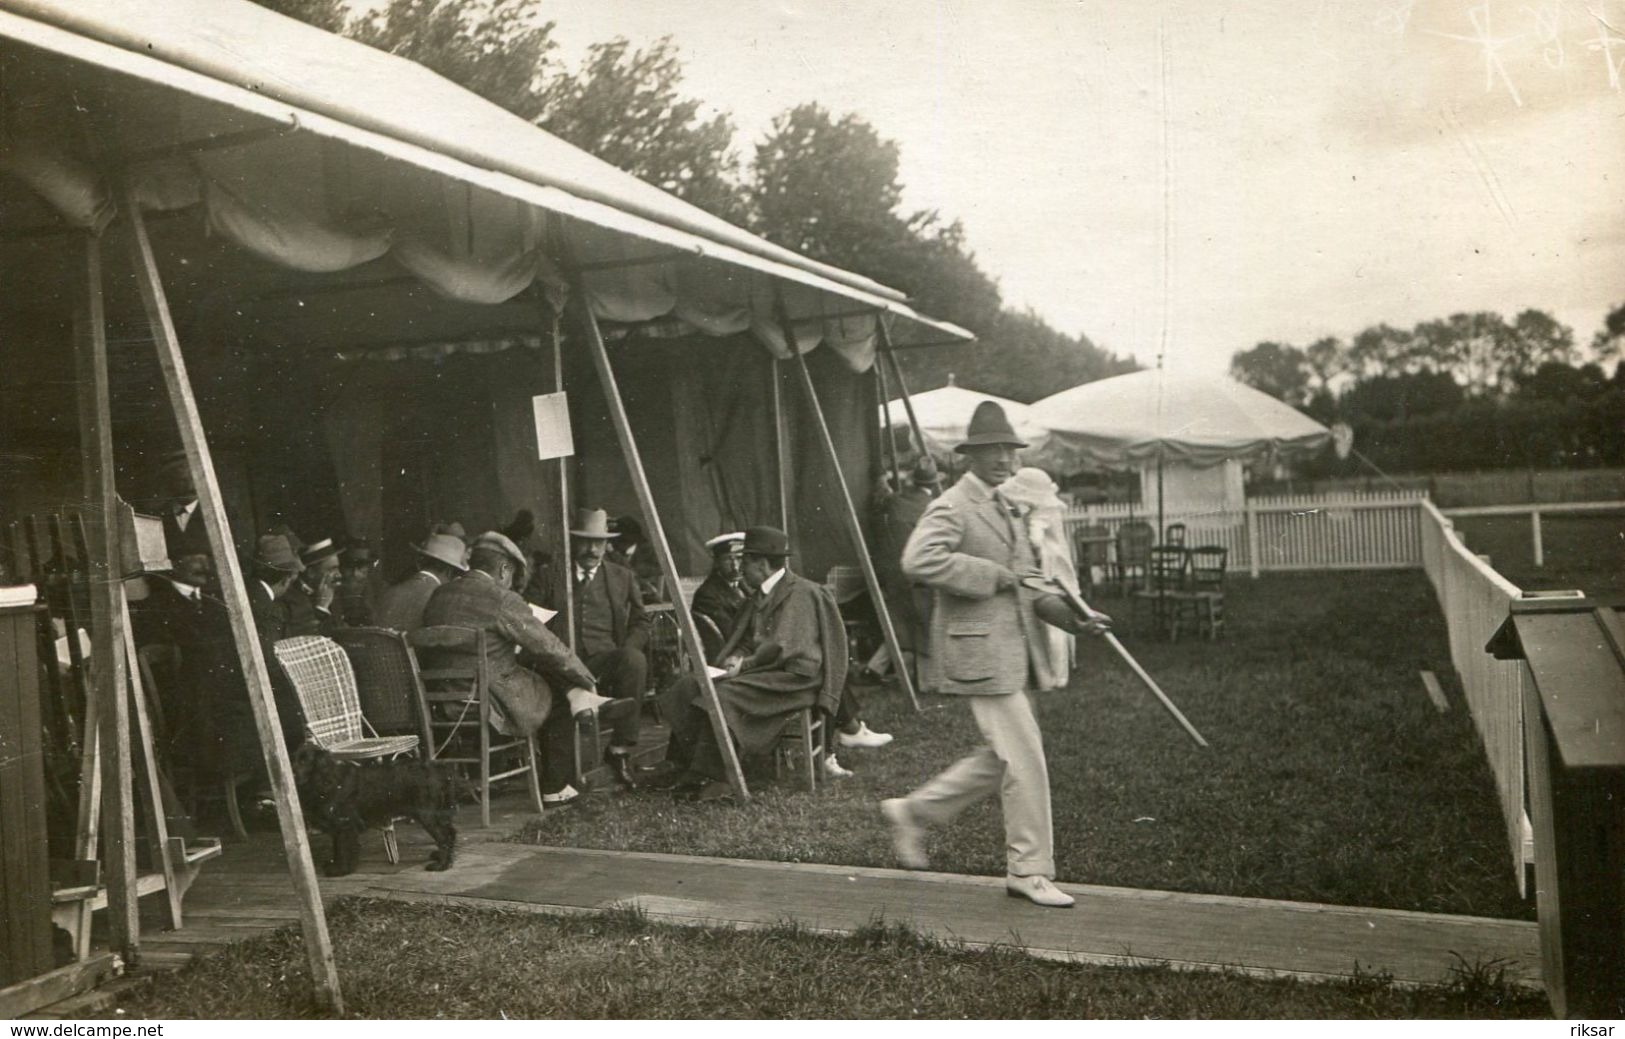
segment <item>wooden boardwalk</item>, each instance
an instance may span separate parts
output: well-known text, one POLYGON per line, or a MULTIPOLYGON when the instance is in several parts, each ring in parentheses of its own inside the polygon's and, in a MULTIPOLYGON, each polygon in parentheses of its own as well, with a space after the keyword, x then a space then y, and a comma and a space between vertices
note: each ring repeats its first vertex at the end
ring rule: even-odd
MULTIPOLYGON (((415 824, 400 825, 401 864, 386 864, 379 837, 368 834, 359 873, 321 882, 327 899, 353 895, 555 913, 633 906, 664 922, 751 927, 791 920, 826 933, 846 933, 878 920, 908 924, 921 931, 971 946, 1014 945, 1036 956, 1101 964, 1156 963, 1191 969, 1229 969, 1255 975, 1326 979, 1387 973, 1404 985, 1446 981, 1453 966, 1500 960, 1518 982, 1539 986, 1538 928, 1530 922, 1072 884, 1060 885, 1079 898, 1074 910, 1045 910, 1005 895, 1002 879, 875 868, 783 863, 521 845, 502 842, 528 818, 524 799, 509 795, 493 806, 493 827, 464 826, 455 869, 441 874, 422 870, 430 845, 415 824)), ((298 923, 293 893, 274 834, 235 844, 205 871, 187 900, 185 926, 180 931, 144 934, 141 973, 177 967, 199 954, 268 930, 298 923)))

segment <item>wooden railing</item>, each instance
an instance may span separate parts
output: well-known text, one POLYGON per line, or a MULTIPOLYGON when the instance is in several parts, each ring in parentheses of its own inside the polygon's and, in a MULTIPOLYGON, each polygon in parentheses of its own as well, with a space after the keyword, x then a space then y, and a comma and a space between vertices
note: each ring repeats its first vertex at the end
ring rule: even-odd
MULTIPOLYGON (((1255 576, 1264 571, 1336 570, 1410 568, 1421 566, 1420 509, 1426 498, 1421 491, 1401 491, 1249 499, 1243 508, 1231 510, 1170 509, 1163 517, 1164 525, 1185 524, 1187 545, 1218 545, 1229 549, 1229 567, 1255 576)), ((1065 514, 1069 531, 1100 524, 1113 534, 1124 524, 1138 519, 1155 524, 1157 516, 1135 505, 1114 505, 1074 507, 1065 514)))
POLYGON ((1497 786, 1507 840, 1521 891, 1525 888, 1525 864, 1533 861, 1532 833, 1526 808, 1523 704, 1527 669, 1520 662, 1495 660, 1484 648, 1508 616, 1510 603, 1522 597, 1522 591, 1464 546, 1449 520, 1428 501, 1420 506, 1422 564, 1436 593, 1447 625, 1451 656, 1497 786))

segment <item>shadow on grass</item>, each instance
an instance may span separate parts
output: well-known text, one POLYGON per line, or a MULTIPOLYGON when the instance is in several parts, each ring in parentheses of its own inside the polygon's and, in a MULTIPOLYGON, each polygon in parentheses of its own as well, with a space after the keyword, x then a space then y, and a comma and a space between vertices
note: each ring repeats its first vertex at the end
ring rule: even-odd
MULTIPOLYGON (((1519 898, 1489 769, 1453 678, 1442 619, 1426 579, 1418 571, 1237 578, 1229 582, 1226 638, 1170 644, 1135 635, 1124 602, 1101 601, 1119 619, 1124 642, 1213 744, 1206 752, 1193 747, 1106 646, 1095 641, 1081 646, 1078 674, 1069 688, 1040 698, 1052 793, 1059 879, 1072 882, 1530 919, 1534 910, 1519 898), (1440 715, 1427 699, 1419 675, 1423 669, 1437 673, 1452 696, 1452 711, 1440 715)), ((942 697, 915 715, 899 692, 886 690, 866 698, 870 727, 895 733, 895 743, 876 751, 840 751, 855 777, 826 785, 813 796, 767 782, 755 783, 750 806, 678 804, 660 793, 600 794, 530 825, 518 839, 541 844, 866 866, 894 866, 877 802, 906 792, 979 743, 965 704, 942 697)), ((1002 825, 996 802, 986 802, 930 838, 933 869, 995 876, 1004 870, 1002 825)))
MULTIPOLYGON (((723 1018, 818 1019, 917 1018, 1416 1018, 1547 1017, 1545 998, 1514 988, 1492 966, 1471 965, 1438 987, 1402 990, 1381 976, 1361 975, 1348 982, 1315 983, 1143 966, 1116 968, 1035 960, 1016 948, 969 949, 880 919, 846 937, 821 936, 792 923, 748 931, 655 924, 634 908, 589 915, 553 916, 346 898, 329 915, 348 1015, 360 1018, 723 1018)), ((228 948, 123 996, 113 1016, 163 1018, 285 1018, 313 1016, 303 948, 297 929, 290 928, 228 948)))

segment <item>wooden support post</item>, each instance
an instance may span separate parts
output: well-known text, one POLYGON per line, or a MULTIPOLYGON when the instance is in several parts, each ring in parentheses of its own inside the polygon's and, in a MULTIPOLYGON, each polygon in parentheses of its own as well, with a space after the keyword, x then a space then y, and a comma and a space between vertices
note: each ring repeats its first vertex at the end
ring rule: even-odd
POLYGON ((778 359, 770 359, 768 369, 776 461, 776 482, 780 525, 789 538, 792 548, 797 543, 792 526, 792 516, 790 504, 791 460, 789 434, 782 393, 782 373, 778 359))
MULTIPOLYGON (((846 483, 840 461, 804 357, 798 351, 794 360, 807 403, 816 423, 827 459, 834 474, 844 508, 843 517, 881 627, 884 640, 901 684, 915 710, 921 709, 915 690, 913 678, 903 656, 892 619, 888 610, 850 491, 846 483)), ((775 293, 780 322, 791 349, 796 349, 792 325, 781 293, 775 293)))
POLYGON ((888 330, 885 324, 883 313, 876 313, 877 336, 880 350, 890 365, 904 405, 916 447, 921 454, 927 453, 924 435, 917 418, 903 374, 895 355, 888 330))
POLYGON ((883 464, 888 465, 892 480, 892 492, 901 490, 901 478, 889 408, 890 396, 885 370, 884 358, 877 356, 872 367, 876 377, 877 393, 880 403, 880 430, 882 438, 881 448, 883 464))
POLYGON ((283 845, 301 913, 302 932, 312 977, 314 1002, 329 1013, 342 1014, 343 1003, 320 892, 265 661, 212 460, 155 257, 135 192, 126 185, 121 199, 130 234, 132 263, 191 474, 199 499, 199 510, 210 542, 277 807, 283 845))
MULTIPOLYGON (((102 781, 103 860, 108 899, 109 940, 112 950, 134 965, 139 955, 139 913, 135 857, 130 722, 125 690, 121 568, 111 424, 101 246, 100 239, 87 235, 80 301, 75 317, 81 446, 84 478, 85 513, 93 519, 85 562, 90 591, 92 644, 91 693, 100 706, 100 746, 106 767, 102 781)), ((77 631, 68 631, 69 646, 77 642, 77 631)))
POLYGON ((147 706, 147 696, 142 682, 127 602, 121 585, 118 597, 123 629, 123 644, 131 701, 136 722, 135 730, 142 750, 143 779, 147 796, 148 824, 152 839, 152 856, 158 860, 163 878, 170 929, 183 927, 182 904, 183 892, 179 889, 168 829, 168 813, 164 798, 153 731, 147 706))
MULTIPOLYGON (((574 582, 570 577, 572 573, 570 530, 571 522, 569 499, 569 458, 562 456, 556 459, 559 496, 557 558, 555 573, 559 576, 564 592, 564 598, 561 615, 565 632, 565 640, 572 652, 576 652, 574 582)), ((550 392, 564 392, 562 347, 557 334, 544 327, 550 341, 550 392)), ((547 305, 539 296, 537 302, 539 310, 547 305)), ((551 215, 544 213, 552 226, 551 215)))
POLYGON ((1541 513, 1537 508, 1530 512, 1533 561, 1535 567, 1540 568, 1544 566, 1544 556, 1541 513))
MULTIPOLYGON (((601 331, 588 303, 580 277, 575 280, 573 293, 590 351, 643 515, 649 526, 649 538, 670 588, 678 590, 681 586, 675 563, 607 353, 601 331)), ((671 597, 685 647, 694 666, 727 775, 736 797, 742 802, 749 802, 749 793, 714 684, 707 670, 706 656, 688 603, 679 592, 671 597)))
POLYGON ((1244 511, 1248 554, 1249 576, 1256 579, 1260 576, 1260 542, 1258 524, 1258 512, 1255 504, 1250 500, 1245 502, 1244 511))

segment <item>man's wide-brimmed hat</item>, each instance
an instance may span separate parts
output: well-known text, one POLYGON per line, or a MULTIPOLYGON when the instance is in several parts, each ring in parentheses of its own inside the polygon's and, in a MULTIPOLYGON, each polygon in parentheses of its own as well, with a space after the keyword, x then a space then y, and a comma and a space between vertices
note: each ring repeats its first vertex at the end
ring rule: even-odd
POLYGON ((790 555, 787 533, 772 526, 755 526, 747 529, 744 533, 742 550, 744 554, 780 557, 790 555))
POLYGON ((460 571, 467 571, 466 556, 468 547, 463 540, 449 534, 433 534, 420 546, 413 546, 415 551, 424 557, 444 563, 460 571))
POLYGON ((286 573, 301 573, 305 568, 284 535, 268 534, 258 538, 254 558, 256 564, 274 570, 286 573))
POLYGON ((571 536, 605 540, 615 539, 621 535, 610 530, 607 512, 601 509, 577 509, 575 516, 575 521, 569 532, 571 536))
POLYGON ((721 534, 706 541, 704 545, 716 556, 742 553, 744 548, 745 533, 741 531, 721 534))
POLYGON ((969 423, 965 441, 955 447, 955 451, 962 453, 969 448, 990 445, 1007 445, 1018 448, 1029 446, 1018 437, 1000 405, 993 401, 984 401, 977 405, 969 423))
POLYGON ((912 479, 915 484, 921 486, 935 486, 941 478, 935 462, 929 454, 922 454, 915 463, 912 473, 912 479))

